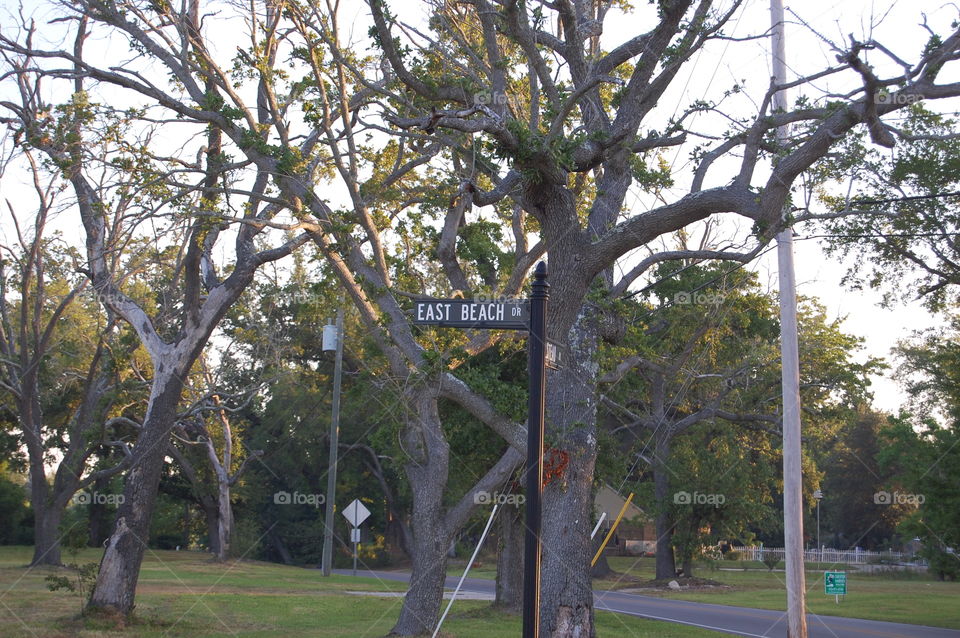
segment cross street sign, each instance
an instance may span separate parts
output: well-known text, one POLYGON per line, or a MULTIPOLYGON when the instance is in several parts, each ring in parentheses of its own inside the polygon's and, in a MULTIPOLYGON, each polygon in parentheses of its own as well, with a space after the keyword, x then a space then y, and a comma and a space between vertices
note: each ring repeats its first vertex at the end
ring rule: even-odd
POLYGON ((825 572, 824 577, 824 593, 828 595, 846 595, 846 572, 825 572))
POLYGON ((359 499, 356 499, 346 507, 342 513, 345 518, 350 522, 353 527, 357 527, 370 516, 370 511, 361 503, 359 499))
POLYGON ((561 344, 548 340, 545 344, 545 353, 546 359, 545 363, 546 367, 555 370, 561 369, 565 363, 566 358, 565 347, 561 344))
POLYGON ((413 324, 479 329, 502 329, 529 330, 529 302, 524 299, 509 299, 493 301, 453 299, 431 299, 414 302, 413 324))

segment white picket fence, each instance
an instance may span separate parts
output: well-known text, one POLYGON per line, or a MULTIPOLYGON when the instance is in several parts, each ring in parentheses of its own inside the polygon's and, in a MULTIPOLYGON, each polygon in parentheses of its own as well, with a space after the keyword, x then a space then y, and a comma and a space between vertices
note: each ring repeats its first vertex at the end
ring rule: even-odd
MULTIPOLYGON (((804 550, 804 560, 810 562, 819 562, 853 564, 865 564, 882 562, 889 563, 898 563, 910 561, 912 556, 899 552, 875 552, 856 549, 852 550, 838 550, 826 548, 821 550, 814 549, 804 550)), ((784 548, 753 546, 733 546, 732 550, 738 552, 741 560, 756 561, 762 561, 764 556, 776 555, 783 561, 785 553, 784 548)))

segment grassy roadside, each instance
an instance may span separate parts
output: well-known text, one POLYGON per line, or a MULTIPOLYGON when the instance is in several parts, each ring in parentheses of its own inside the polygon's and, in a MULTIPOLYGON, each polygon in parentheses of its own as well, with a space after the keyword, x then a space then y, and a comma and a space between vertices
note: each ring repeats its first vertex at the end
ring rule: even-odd
MULTIPOLYGON (((44 577, 49 574, 72 576, 67 569, 25 567, 33 552, 27 547, 0 547, 0 635, 11 638, 158 638, 240 636, 244 638, 310 636, 366 637, 385 636, 398 616, 402 599, 351 595, 348 591, 404 592, 405 584, 342 576, 322 577, 316 569, 303 569, 253 561, 240 561, 217 565, 205 555, 188 552, 149 551, 141 571, 134 622, 121 630, 99 621, 80 618, 77 594, 48 591, 44 577)), ((458 601, 444 625, 445 638, 515 638, 520 632, 520 618, 494 611, 487 602, 458 601)), ((596 619, 599 636, 694 638, 719 635, 714 632, 673 624, 645 620, 600 611, 596 619)), ((78 562, 96 562, 101 554, 97 549, 82 550, 78 562)))
MULTIPOLYGON (((809 613, 960 629, 960 582, 937 582, 924 574, 897 572, 875 573, 857 571, 857 567, 824 563, 808 563, 806 567, 807 605, 809 613), (834 597, 823 594, 823 570, 848 571, 848 595, 837 604, 834 597)), ((694 575, 720 583, 725 587, 676 591, 647 589, 642 587, 654 578, 654 559, 648 558, 610 557, 608 562, 616 574, 608 578, 594 580, 594 588, 598 590, 629 589, 645 595, 718 604, 785 611, 786 607, 784 577, 781 563, 779 571, 770 571, 760 562, 723 561, 715 564, 715 570, 703 565, 694 575)), ((470 578, 495 578, 495 564, 485 562, 470 571, 470 578)), ((448 574, 459 576, 466 561, 452 561, 448 574)))
MULTIPOLYGON (((810 613, 960 629, 960 582, 939 582, 924 574, 898 572, 872 573, 857 570, 851 566, 827 564, 808 564, 806 573, 807 607, 810 613), (834 596, 824 595, 823 569, 847 571, 848 595, 837 604, 834 596)), ((786 610, 784 572, 769 572, 761 563, 749 564, 719 562, 715 571, 705 567, 694 575, 721 583, 727 587, 681 592, 643 591, 644 594, 709 603, 779 610, 786 610)), ((613 588, 620 589, 634 587, 633 580, 648 581, 654 577, 654 564, 651 558, 636 559, 616 557, 610 559, 611 569, 629 576, 595 581, 595 588, 613 588)))

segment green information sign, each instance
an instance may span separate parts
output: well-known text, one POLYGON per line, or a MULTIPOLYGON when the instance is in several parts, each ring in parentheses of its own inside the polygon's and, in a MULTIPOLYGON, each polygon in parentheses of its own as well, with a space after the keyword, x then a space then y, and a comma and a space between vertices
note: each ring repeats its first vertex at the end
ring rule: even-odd
POLYGON ((847 595, 846 584, 846 572, 825 572, 824 577, 824 592, 828 595, 847 595))

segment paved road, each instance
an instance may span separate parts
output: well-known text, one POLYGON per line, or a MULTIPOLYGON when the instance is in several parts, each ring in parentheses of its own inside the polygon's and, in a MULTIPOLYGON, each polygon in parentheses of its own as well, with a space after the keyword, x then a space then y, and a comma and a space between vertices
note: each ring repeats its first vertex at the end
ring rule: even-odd
MULTIPOLYGON (((785 612, 675 600, 614 591, 595 591, 595 608, 635 616, 695 626, 719 632, 751 637, 783 638, 787 633, 785 612)), ((960 631, 924 626, 808 614, 807 618, 809 638, 960 638, 960 631)), ((495 584, 493 580, 468 578, 460 591, 491 596, 495 593, 495 584)), ((385 580, 406 582, 409 578, 409 572, 361 571, 357 575, 385 580)), ((451 589, 457 585, 458 577, 447 577, 446 586, 451 589)), ((350 570, 336 570, 339 574, 350 575, 350 570)))

